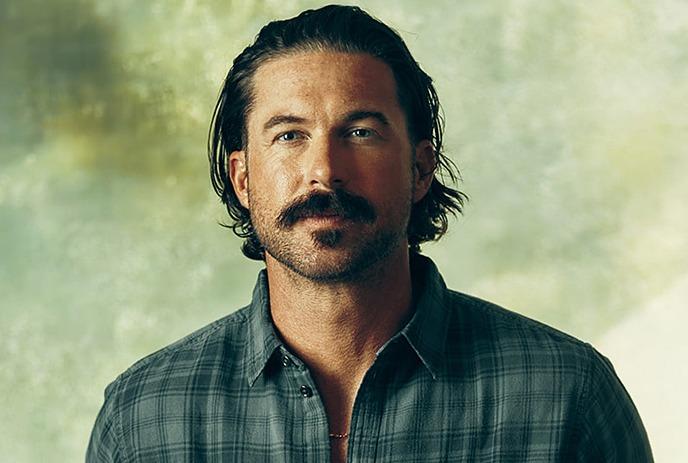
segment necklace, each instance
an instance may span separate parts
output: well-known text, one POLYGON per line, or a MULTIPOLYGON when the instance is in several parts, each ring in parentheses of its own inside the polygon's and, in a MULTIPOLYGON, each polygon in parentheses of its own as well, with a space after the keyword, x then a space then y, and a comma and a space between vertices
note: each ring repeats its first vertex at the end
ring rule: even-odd
POLYGON ((343 439, 348 437, 350 435, 347 433, 340 434, 338 433, 329 433, 329 437, 332 439, 343 439))

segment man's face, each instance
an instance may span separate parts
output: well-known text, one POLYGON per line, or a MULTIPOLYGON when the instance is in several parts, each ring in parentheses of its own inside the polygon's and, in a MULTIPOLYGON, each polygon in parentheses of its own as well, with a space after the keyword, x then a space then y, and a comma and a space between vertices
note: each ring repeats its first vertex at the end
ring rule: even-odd
POLYGON ((354 279, 366 269, 393 253, 407 248, 406 230, 412 204, 422 198, 427 191, 429 181, 419 175, 414 159, 432 163, 432 148, 426 140, 412 147, 407 129, 405 116, 398 102, 395 80, 390 68, 383 62, 369 55, 328 52, 303 52, 272 59, 259 67, 253 78, 254 105, 247 117, 248 148, 230 155, 230 174, 237 196, 250 213, 255 230, 266 251, 266 261, 273 260, 308 278, 323 281, 340 281, 354 279))

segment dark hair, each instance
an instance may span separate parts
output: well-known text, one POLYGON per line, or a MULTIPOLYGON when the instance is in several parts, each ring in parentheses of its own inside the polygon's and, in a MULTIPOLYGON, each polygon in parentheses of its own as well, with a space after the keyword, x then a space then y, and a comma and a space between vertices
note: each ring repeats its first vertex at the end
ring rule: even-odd
POLYGON ((308 10, 291 19, 270 22, 261 29, 254 42, 235 58, 226 78, 215 108, 209 134, 208 148, 212 186, 226 207, 233 222, 228 226, 238 236, 245 239, 241 250, 247 257, 258 260, 264 259, 264 250, 255 233, 249 211, 240 204, 227 173, 227 157, 231 152, 245 149, 247 144, 246 118, 252 104, 252 79, 259 66, 268 60, 294 52, 326 50, 349 53, 366 53, 385 62, 391 69, 396 81, 398 98, 406 117, 411 141, 414 145, 422 140, 431 140, 436 159, 436 170, 424 174, 434 176, 429 191, 421 201, 413 205, 407 231, 410 249, 416 252, 420 251, 420 243, 439 239, 447 230, 449 214, 461 213, 467 195, 442 183, 447 176, 453 183, 460 178, 457 167, 442 151, 443 123, 438 96, 429 77, 419 66, 401 38, 395 31, 357 7, 331 5, 315 10, 308 10))

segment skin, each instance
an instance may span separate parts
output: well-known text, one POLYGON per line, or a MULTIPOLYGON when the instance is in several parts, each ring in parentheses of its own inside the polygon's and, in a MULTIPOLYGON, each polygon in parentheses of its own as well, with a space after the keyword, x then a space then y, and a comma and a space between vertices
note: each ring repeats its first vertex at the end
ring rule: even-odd
MULTIPOLYGON (((260 66, 253 79, 254 106, 247 118, 248 144, 246 150, 233 152, 229 158, 229 173, 236 193, 243 206, 250 210, 254 226, 265 247, 271 312, 275 327, 287 346, 309 366, 323 400, 332 433, 348 432, 352 410, 358 388, 378 349, 411 317, 412 291, 406 230, 412 204, 423 198, 429 189, 434 165, 434 154, 429 140, 411 143, 404 113, 399 103, 394 75, 385 63, 369 55, 323 52, 297 52, 268 61, 260 66), (375 209, 376 219, 369 223, 328 215, 300 219, 290 228, 277 227, 276 218, 288 204, 308 193, 330 192, 340 188, 365 199, 375 209), (336 232, 337 242, 325 245, 317 237, 325 232, 336 232)), ((346 461, 346 439, 331 440, 333 461, 346 461)))

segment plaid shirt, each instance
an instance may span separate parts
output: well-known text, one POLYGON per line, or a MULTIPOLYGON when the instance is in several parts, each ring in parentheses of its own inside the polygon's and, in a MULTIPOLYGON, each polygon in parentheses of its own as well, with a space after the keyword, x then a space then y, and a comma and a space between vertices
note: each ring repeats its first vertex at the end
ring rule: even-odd
MULTIPOLYGON (((633 403, 613 371, 611 364, 589 345, 546 326, 476 298, 448 290, 431 260, 419 255, 412 260, 417 309, 411 321, 378 352, 376 360, 363 379, 355 401, 348 440, 349 462, 555 462, 652 462, 647 436, 633 403)), ((87 462, 184 461, 262 462, 326 462, 330 457, 328 422, 323 404, 308 368, 282 344, 273 327, 269 310, 267 275, 261 271, 250 305, 139 361, 106 388, 104 404, 96 420, 86 457, 87 462)))

